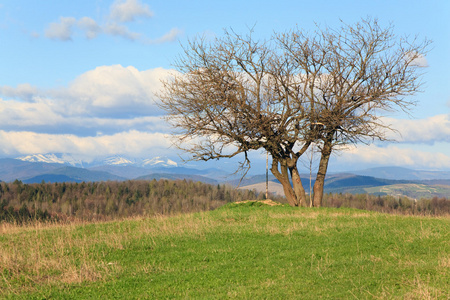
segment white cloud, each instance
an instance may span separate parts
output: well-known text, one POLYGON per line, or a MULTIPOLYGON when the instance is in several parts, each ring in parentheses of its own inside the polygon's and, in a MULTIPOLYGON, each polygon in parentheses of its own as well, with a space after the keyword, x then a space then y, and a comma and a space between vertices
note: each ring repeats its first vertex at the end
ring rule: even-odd
POLYGON ((437 142, 450 142, 450 115, 445 114, 441 114, 424 119, 413 119, 409 120, 401 119, 384 118, 383 121, 387 124, 391 124, 393 128, 397 130, 399 134, 392 134, 392 132, 390 137, 402 142, 411 143, 426 143, 431 144, 437 142))
POLYGON ((161 37, 157 39, 153 40, 148 40, 147 43, 150 44, 162 44, 162 43, 175 41, 181 34, 182 36, 183 31, 177 28, 173 28, 167 33, 161 37))
POLYGON ((89 158, 93 158, 101 154, 106 156, 111 155, 128 155, 138 157, 152 156, 160 154, 166 154, 170 145, 170 141, 166 135, 159 133, 151 133, 132 130, 109 135, 83 137, 67 134, 44 134, 27 131, 6 131, 0 130, 0 154, 7 155, 24 155, 28 154, 57 152, 64 153, 71 153, 89 158))
POLYGON ((0 98, 0 124, 2 128, 11 127, 29 127, 46 125, 44 126, 53 126, 63 121, 64 117, 56 113, 53 109, 51 104, 44 101, 40 101, 32 103, 17 101, 5 101, 0 98))
POLYGON ((127 22, 134 21, 138 17, 149 18, 153 16, 153 12, 150 9, 148 5, 144 4, 137 0, 128 0, 122 1, 118 0, 113 3, 110 9, 110 18, 116 21, 121 22, 127 22))
POLYGON ((408 60, 413 59, 411 60, 411 64, 412 66, 421 67, 428 67, 428 62, 426 58, 423 54, 417 53, 410 53, 412 52, 408 53, 407 58, 408 60))
POLYGON ((342 151, 338 159, 339 163, 348 162, 350 164, 346 167, 351 169, 351 165, 359 165, 363 164, 376 165, 389 165, 428 169, 441 169, 450 168, 450 158, 448 150, 450 147, 450 115, 446 114, 442 114, 423 119, 404 119, 382 118, 383 123, 389 125, 399 132, 389 132, 388 138, 397 140, 398 144, 386 144, 385 148, 378 145, 378 144, 350 146, 348 150, 342 151))
POLYGON ((77 23, 80 28, 85 32, 85 37, 88 39, 92 39, 97 37, 100 32, 101 34, 102 29, 101 28, 97 23, 96 21, 88 17, 81 17, 83 18, 79 19, 77 23))
POLYGON ((385 165, 400 166, 419 168, 440 169, 450 168, 450 156, 443 153, 422 151, 411 148, 402 148, 391 145, 385 147, 381 147, 371 144, 373 145, 360 145, 356 147, 353 146, 341 153, 339 160, 346 161, 350 164, 361 164, 365 163, 385 165))
POLYGON ((141 71, 132 66, 126 67, 115 65, 113 66, 102 66, 82 74, 66 87, 50 90, 40 90, 28 84, 11 87, 6 86, 0 87, 0 93, 9 99, 0 99, 0 155, 9 156, 42 153, 71 153, 89 158, 99 156, 120 154, 129 156, 142 157, 149 155, 167 155, 171 142, 166 133, 170 130, 168 125, 161 117, 162 111, 155 106, 155 94, 161 87, 160 80, 173 71, 160 68, 141 71))
POLYGON ((17 98, 21 99, 25 101, 32 101, 33 97, 37 96, 39 92, 37 88, 30 85, 30 84, 26 83, 24 84, 20 84, 15 88, 7 86, 0 86, 0 94, 4 95, 9 98, 17 98))
POLYGON ((124 38, 129 40, 134 41, 139 39, 141 35, 137 33, 131 32, 126 26, 116 23, 109 23, 103 27, 104 32, 110 35, 123 37, 124 38))
POLYGON ((165 122, 161 116, 137 116, 129 118, 105 117, 92 117, 87 114, 69 115, 61 111, 61 109, 55 101, 40 99, 33 103, 17 101, 7 101, 0 99, 0 128, 7 130, 19 130, 39 132, 43 133, 62 132, 70 132, 82 135, 91 135, 99 131, 110 133, 136 129, 151 132, 170 132, 169 125, 165 122))
POLYGON ((162 86, 160 80, 168 76, 171 71, 160 68, 150 70, 140 71, 131 66, 125 67, 118 65, 111 66, 102 66, 78 76, 63 93, 67 93, 72 98, 80 100, 79 104, 84 105, 87 109, 94 107, 106 109, 111 108, 139 108, 143 106, 154 107, 155 103, 155 93, 159 92, 162 86))
POLYGON ((122 23, 128 22, 132 22, 139 18, 151 18, 153 14, 148 5, 142 3, 138 0, 118 0, 111 5, 109 15, 105 17, 106 22, 102 24, 91 18, 86 16, 79 19, 72 17, 60 17, 59 22, 50 23, 45 32, 45 37, 55 40, 66 41, 70 41, 76 29, 81 30, 86 38, 90 40, 96 38, 102 33, 108 35, 120 37, 133 41, 140 41, 147 44, 157 44, 174 41, 183 32, 177 28, 173 28, 167 33, 160 37, 155 39, 151 39, 140 33, 132 31, 122 23))
POLYGON ((162 87, 161 80, 167 77, 172 71, 160 68, 141 71, 132 66, 126 67, 119 65, 102 66, 82 74, 66 87, 50 90, 40 90, 28 84, 19 85, 15 88, 7 86, 0 87, 0 96, 5 95, 7 99, 0 99, 0 127, 4 130, 11 130, 34 131, 44 133, 74 133, 78 135, 91 135, 99 131, 110 134, 121 131, 136 130, 155 132, 169 132, 168 125, 162 120, 161 115, 165 113, 156 106, 157 99, 155 95, 162 87))
POLYGON ((60 17, 60 22, 58 23, 50 23, 48 27, 45 32, 45 36, 50 39, 66 41, 71 40, 73 31, 72 29, 75 23, 76 23, 76 19, 73 17, 60 17))

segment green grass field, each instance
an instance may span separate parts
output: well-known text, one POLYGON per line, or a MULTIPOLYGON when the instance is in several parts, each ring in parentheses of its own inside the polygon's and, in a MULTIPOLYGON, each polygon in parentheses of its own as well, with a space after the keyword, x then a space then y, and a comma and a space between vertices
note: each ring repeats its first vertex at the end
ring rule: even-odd
POLYGON ((315 299, 319 298, 350 299, 448 299, 450 295, 450 218, 436 218, 397 216, 347 209, 314 209, 259 205, 255 203, 229 204, 215 211, 167 217, 127 220, 107 223, 56 225, 37 224, 25 227, 0 224, 0 298, 23 299, 171 299, 177 298, 200 299, 315 299))

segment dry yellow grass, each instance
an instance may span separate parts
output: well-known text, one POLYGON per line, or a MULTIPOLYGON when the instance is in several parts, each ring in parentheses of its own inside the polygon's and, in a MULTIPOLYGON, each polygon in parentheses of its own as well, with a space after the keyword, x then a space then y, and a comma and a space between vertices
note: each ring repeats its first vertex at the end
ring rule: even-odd
MULTIPOLYGON (((126 222, 98 222, 94 223, 74 222, 65 224, 45 223, 36 223, 21 225, 0 223, 0 270, 2 285, 8 287, 12 281, 22 281, 25 289, 32 289, 34 285, 45 284, 67 283, 68 284, 101 280, 121 270, 116 263, 103 260, 104 254, 100 252, 93 255, 92 248, 100 244, 110 248, 123 250, 130 241, 146 237, 179 235, 190 234, 201 238, 205 231, 218 224, 210 224, 211 220, 206 218, 194 219, 190 213, 173 218, 158 216, 150 219, 142 217, 128 218, 126 222), (88 234, 84 231, 93 226, 96 227, 88 234)), ((8 290, 0 291, 0 297, 4 293, 8 290)))
POLYGON ((407 283, 412 286, 413 290, 405 295, 404 299, 412 300, 416 300, 441 299, 445 299, 445 297, 442 293, 442 292, 437 289, 432 287, 430 284, 430 278, 427 278, 427 280, 423 280, 419 276, 415 278, 413 282, 412 282, 407 283))
POLYGON ((25 289, 44 283, 48 284, 57 283, 78 283, 86 281, 94 281, 102 279, 117 267, 113 264, 108 264, 98 260, 90 254, 90 248, 99 243, 104 243, 112 247, 120 248, 125 238, 121 235, 110 235, 100 231, 94 238, 79 233, 80 223, 66 224, 53 224, 37 223, 21 226, 2 223, 0 227, 1 232, 0 239, 0 273, 6 286, 12 281, 22 281, 25 289))
POLYGON ((249 200, 233 202, 236 204, 246 203, 251 202, 258 202, 271 206, 277 206, 282 204, 277 202, 276 202, 270 199, 265 199, 267 200, 249 200))
POLYGON ((449 256, 445 257, 443 257, 440 259, 439 266, 442 268, 450 268, 450 253, 449 256))

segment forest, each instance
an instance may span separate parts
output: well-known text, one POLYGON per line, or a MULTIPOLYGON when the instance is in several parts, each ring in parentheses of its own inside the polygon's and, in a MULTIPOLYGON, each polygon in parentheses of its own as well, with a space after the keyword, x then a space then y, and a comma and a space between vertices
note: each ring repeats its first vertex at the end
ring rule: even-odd
POLYGON ((11 183, 1 182, 0 187, 0 220, 19 223, 34 219, 41 220, 51 220, 68 221, 77 219, 89 221, 96 220, 107 220, 140 215, 168 215, 178 213, 194 212, 214 209, 228 202, 249 199, 257 199, 258 195, 254 191, 244 190, 237 190, 231 186, 221 185, 216 186, 203 183, 183 180, 174 181, 160 179, 162 180, 142 181, 135 180, 120 182, 116 181, 71 183, 55 183, 25 184, 18 180, 11 183))
MULTIPOLYGON (((237 189, 229 185, 212 185, 204 183, 184 180, 169 180, 162 179, 148 181, 140 180, 72 183, 55 183, 25 184, 18 180, 10 183, 0 182, 0 222, 25 223, 32 221, 47 221, 68 222, 76 220, 89 221, 103 221, 138 216, 172 215, 174 214, 213 210, 227 203, 236 201, 265 199, 265 194, 250 190, 237 189)), ((450 200, 445 198, 422 199, 417 201, 407 197, 379 196, 364 194, 359 195, 345 194, 325 194, 323 204, 327 207, 345 207, 377 211, 387 213, 427 215, 450 215, 450 200)), ((283 203, 288 203, 284 197, 271 195, 270 199, 283 203)))

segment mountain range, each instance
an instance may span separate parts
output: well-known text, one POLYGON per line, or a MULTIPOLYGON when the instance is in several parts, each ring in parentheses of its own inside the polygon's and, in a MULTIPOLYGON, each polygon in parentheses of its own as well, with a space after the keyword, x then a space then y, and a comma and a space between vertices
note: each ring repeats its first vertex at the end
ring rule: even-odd
POLYGON ((413 170, 411 169, 400 167, 379 167, 375 168, 367 169, 356 171, 348 172, 356 175, 369 176, 379 178, 398 180, 398 179, 405 180, 429 180, 446 179, 450 179, 450 172, 442 171, 413 170))
MULTIPOLYGON (((166 157, 157 157, 142 159, 133 159, 117 156, 110 157, 101 160, 86 162, 67 154, 40 154, 20 157, 15 159, 7 158, 0 159, 0 180, 10 182, 17 179, 25 183, 58 182, 109 181, 167 179, 173 180, 182 179, 205 182, 211 184, 227 183, 242 188, 255 189, 259 191, 265 191, 265 175, 248 176, 241 181, 239 177, 218 168, 201 169, 193 167, 182 166, 173 159, 166 157)), ((361 193, 403 195, 415 198, 426 196, 450 197, 450 172, 428 171, 415 170, 397 167, 380 167, 370 169, 340 173, 328 173, 325 185, 325 192, 342 193, 361 193)), ((280 184, 271 174, 269 178, 271 191, 280 194, 284 193, 280 184)), ((309 174, 301 174, 304 189, 309 193, 309 174)))
POLYGON ((89 161, 85 161, 70 154, 62 153, 50 153, 46 154, 37 154, 18 157, 15 159, 28 162, 51 163, 62 164, 76 167, 87 168, 104 165, 123 166, 151 167, 156 166, 177 167, 179 165, 173 160, 166 157, 157 157, 140 159, 121 157, 123 156, 113 156, 98 160, 89 161))
POLYGON ((113 180, 118 181, 136 179, 142 180, 159 179, 163 178, 168 179, 187 179, 214 184, 225 181, 230 178, 234 178, 226 172, 222 170, 213 168, 207 169, 198 169, 181 166, 171 158, 165 157, 156 157, 144 159, 131 159, 119 156, 109 157, 103 160, 87 162, 79 160, 67 154, 41 154, 19 157, 15 159, 7 158, 0 159, 0 180, 8 182, 16 180, 20 180, 25 183, 60 182, 104 181, 113 180))

